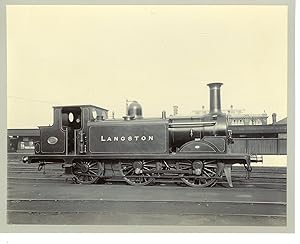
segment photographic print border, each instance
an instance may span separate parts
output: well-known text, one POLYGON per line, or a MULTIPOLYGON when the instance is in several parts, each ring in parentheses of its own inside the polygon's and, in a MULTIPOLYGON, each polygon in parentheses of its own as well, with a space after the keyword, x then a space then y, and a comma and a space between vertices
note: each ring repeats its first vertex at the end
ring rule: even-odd
POLYGON ((24 1, 10 0, 0 2, 0 37, 1 35, 0 46, 1 67, 0 74, 0 94, 1 114, 0 118, 1 142, 0 152, 1 166, 0 175, 2 196, 0 205, 1 217, 1 222, 0 226, 1 232, 17 232, 21 233, 32 232, 111 232, 232 232, 294 232, 295 226, 295 146, 295 97, 294 93, 295 89, 295 0, 273 0, 269 1, 265 0, 212 0, 208 1, 194 0, 181 1, 177 0, 166 0, 158 1, 150 0, 138 1, 128 0, 124 1, 92 0, 61 0, 63 1, 55 0, 28 0, 24 1), (288 143, 287 148, 288 152, 287 181, 287 227, 251 226, 167 226, 113 226, 97 225, 93 226, 87 225, 66 226, 32 225, 6 225, 6 218, 7 181, 7 169, 6 165, 7 159, 7 87, 6 60, 6 5, 98 5, 100 4, 119 5, 212 5, 284 5, 288 6, 288 128, 288 143))

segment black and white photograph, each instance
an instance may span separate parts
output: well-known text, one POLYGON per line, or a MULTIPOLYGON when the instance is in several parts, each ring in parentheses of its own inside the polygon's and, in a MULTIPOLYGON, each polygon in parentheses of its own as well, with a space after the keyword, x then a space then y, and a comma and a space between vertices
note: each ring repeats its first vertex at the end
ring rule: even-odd
POLYGON ((294 116, 289 92, 294 83, 290 69, 290 55, 292 8, 290 4, 223 4, 73 4, 10 4, 6 5, 7 155, 6 172, 6 224, 8 228, 25 226, 31 228, 49 226, 48 232, 57 225, 76 230, 76 226, 109 226, 113 232, 120 232, 120 226, 131 227, 137 226, 164 227, 173 226, 175 230, 214 232, 216 228, 237 232, 264 232, 289 232, 293 227, 293 175, 287 173, 295 166, 290 154, 295 146, 289 142, 294 116))

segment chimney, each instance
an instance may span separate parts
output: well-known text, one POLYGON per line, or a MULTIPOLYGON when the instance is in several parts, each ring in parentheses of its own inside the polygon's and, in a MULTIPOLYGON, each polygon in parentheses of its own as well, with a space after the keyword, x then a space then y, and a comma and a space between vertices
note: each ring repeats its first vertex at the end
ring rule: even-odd
POLYGON ((272 116, 272 124, 275 124, 276 122, 276 115, 277 117, 276 113, 273 113, 272 116))
POLYGON ((176 116, 178 113, 178 107, 179 106, 175 105, 173 107, 173 116, 176 116))
POLYGON ((224 83, 219 83, 218 82, 214 83, 206 84, 209 86, 210 92, 210 113, 215 114, 222 113, 221 110, 221 103, 220 92, 220 88, 223 84, 224 83))

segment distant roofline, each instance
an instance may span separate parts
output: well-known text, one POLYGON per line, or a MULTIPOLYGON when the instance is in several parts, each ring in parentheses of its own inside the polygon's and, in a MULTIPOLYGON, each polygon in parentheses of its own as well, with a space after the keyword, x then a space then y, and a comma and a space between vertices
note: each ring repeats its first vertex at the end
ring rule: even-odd
POLYGON ((7 129, 7 136, 39 136, 40 134, 40 133, 39 129, 35 128, 31 129, 27 129, 28 128, 24 129, 7 129))
MULTIPOLYGON (((223 110, 222 108, 222 113, 227 114, 231 116, 265 116, 269 117, 267 113, 231 113, 230 110, 223 110)), ((202 113, 204 114, 209 113, 209 110, 205 109, 206 110, 192 110, 192 113, 202 113)), ((244 111, 244 109, 242 110, 234 110, 237 111, 244 111)))
POLYGON ((265 114, 227 114, 229 118, 268 118, 269 116, 265 114))
POLYGON ((281 124, 287 124, 287 117, 284 118, 276 122, 274 123, 278 125, 281 124))
POLYGON ((287 125, 285 124, 279 124, 277 125, 269 124, 267 125, 228 125, 228 128, 233 131, 233 134, 242 134, 261 133, 266 133, 264 134, 271 133, 287 133, 287 125))
POLYGON ((109 111, 109 110, 104 108, 93 105, 65 105, 63 106, 53 106, 53 108, 59 108, 74 107, 91 107, 107 111, 109 111))

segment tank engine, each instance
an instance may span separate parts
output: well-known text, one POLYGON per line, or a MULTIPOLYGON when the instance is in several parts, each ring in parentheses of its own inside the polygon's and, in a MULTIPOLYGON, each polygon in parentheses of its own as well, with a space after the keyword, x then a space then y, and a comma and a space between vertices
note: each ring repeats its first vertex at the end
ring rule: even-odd
POLYGON ((115 178, 121 178, 131 185, 146 185, 158 179, 180 180, 189 186, 200 187, 213 186, 225 174, 228 183, 232 188, 231 169, 233 164, 243 164, 249 173, 251 168, 249 163, 253 162, 262 161, 262 158, 254 157, 247 154, 235 154, 230 152, 230 144, 234 142, 231 137, 231 133, 228 129, 226 114, 221 112, 220 88, 222 83, 208 83, 210 91, 210 112, 204 116, 186 117, 173 117, 167 118, 164 111, 161 118, 143 118, 142 107, 135 101, 128 106, 127 113, 122 120, 109 120, 107 114, 108 110, 90 105, 66 106, 54 106, 54 122, 52 126, 40 126, 40 140, 35 143, 35 154, 23 158, 23 163, 40 163, 39 167, 54 163, 62 163, 66 174, 72 176, 76 183, 88 184, 96 182, 100 179, 115 178))

